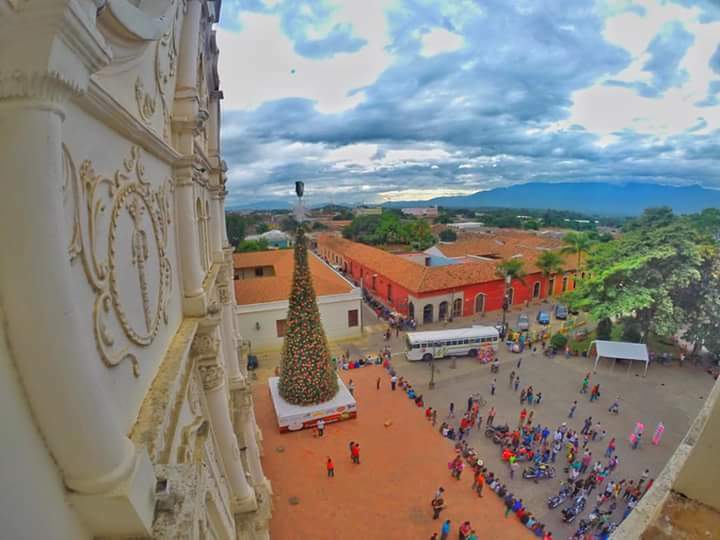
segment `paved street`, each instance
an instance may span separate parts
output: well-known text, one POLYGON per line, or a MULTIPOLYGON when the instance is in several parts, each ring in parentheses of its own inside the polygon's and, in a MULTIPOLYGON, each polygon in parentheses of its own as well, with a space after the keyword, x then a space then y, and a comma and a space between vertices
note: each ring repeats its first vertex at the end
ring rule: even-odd
MULTIPOLYGON (((608 441, 613 436, 617 438, 617 453, 620 463, 611 480, 626 478, 637 480, 644 469, 649 467, 652 477, 657 475, 683 437, 715 381, 700 368, 651 365, 647 377, 643 379, 641 365, 634 365, 628 374, 625 366, 618 365, 611 369, 609 362, 598 366, 598 372, 591 377, 591 384, 600 384, 601 396, 597 402, 590 403, 587 395, 578 394, 582 379, 592 368, 590 360, 580 357, 565 358, 562 354, 550 359, 539 353, 512 354, 501 348, 499 355, 501 363, 500 373, 494 376, 488 367, 471 358, 459 358, 452 369, 453 360, 436 361, 435 387, 432 391, 426 387, 430 377, 429 365, 421 362, 408 362, 401 354, 394 357, 395 368, 423 393, 429 404, 446 416, 450 402, 454 402, 457 409, 464 410, 469 395, 478 391, 487 401, 484 412, 494 405, 497 410, 495 425, 507 422, 512 427, 517 426, 521 406, 518 393, 509 389, 509 373, 514 370, 520 375, 520 388, 530 385, 544 396, 541 405, 535 407, 534 422, 554 428, 566 420, 572 429, 580 430, 586 417, 590 416, 609 432, 606 439, 589 444, 594 460, 602 459, 608 441), (645 423, 645 440, 640 448, 634 451, 629 446, 628 437, 637 421, 645 423), (650 440, 659 420, 667 428, 659 447, 652 446, 650 440), (621 413, 616 416, 606 410, 617 395, 621 395, 621 413), (573 420, 566 417, 574 399, 579 401, 573 420), (497 395, 490 397, 490 382, 497 377, 497 395), (522 358, 522 366, 517 368, 518 358, 522 358)), ((538 485, 518 477, 510 481, 506 464, 501 462, 499 448, 475 429, 467 442, 479 450, 490 470, 503 475, 514 493, 522 497, 528 507, 555 531, 572 531, 577 525, 577 520, 570 526, 562 524, 560 511, 547 509, 547 498, 558 492, 560 481, 567 477, 562 471, 567 464, 566 458, 558 456, 556 479, 541 481, 538 485)), ((454 321, 452 326, 467 326, 467 321, 454 321)), ((586 515, 592 507, 595 493, 586 510, 586 515)), ((618 504, 617 517, 621 515, 622 505, 618 504)), ((496 319, 488 316, 488 325, 496 319)))
MULTIPOLYGON (((623 364, 611 369, 609 363, 601 364, 591 379, 592 384, 600 384, 601 396, 597 402, 589 403, 587 396, 578 393, 583 376, 592 369, 589 359, 559 355, 551 359, 539 353, 512 354, 502 348, 499 352, 501 367, 499 375, 492 375, 489 367, 469 358, 436 360, 435 389, 429 390, 430 364, 419 362, 408 362, 402 353, 404 346, 403 333, 385 343, 382 333, 388 326, 365 308, 364 321, 367 335, 358 341, 331 344, 335 354, 350 350, 351 356, 377 352, 387 343, 393 348, 393 366, 425 396, 426 403, 446 415, 449 403, 454 401, 456 409, 464 410, 469 395, 479 391, 488 403, 480 413, 484 415, 492 404, 498 409, 495 424, 517 425, 520 409, 519 393, 509 389, 509 374, 513 369, 520 374, 520 388, 530 385, 543 394, 542 405, 535 407, 534 422, 554 428, 566 420, 570 427, 579 431, 585 418, 590 415, 609 432, 604 442, 589 443, 594 460, 602 458, 609 438, 616 437, 620 463, 611 480, 626 478, 637 480, 644 469, 649 467, 652 478, 658 474, 686 432, 714 381, 701 369, 688 365, 681 369, 676 363, 670 366, 651 365, 646 378, 642 377, 641 365, 633 365, 629 373, 623 364), (628 445, 628 436, 638 420, 645 424, 645 439, 640 449, 633 451, 628 445), (649 442, 659 420, 665 424, 666 430, 660 445, 656 447, 649 442), (607 408, 617 395, 621 395, 621 413, 617 416, 608 413, 607 408), (573 420, 567 419, 568 409, 575 398, 579 404, 573 420), (490 397, 490 382, 497 377, 497 393, 490 397), (523 360, 520 368, 515 367, 520 356, 523 360)), ((556 478, 536 484, 518 477, 510 481, 506 465, 500 461, 499 448, 475 429, 467 442, 480 451, 489 469, 503 476, 513 492, 522 497, 529 509, 537 514, 561 538, 575 530, 577 520, 570 526, 561 523, 559 508, 552 511, 547 508, 547 498, 557 492, 566 475, 562 472, 567 463, 564 457, 558 457, 556 478)), ((458 319, 450 323, 439 323, 421 328, 466 327, 473 323, 491 325, 501 319, 502 313, 491 313, 481 317, 458 319)), ((261 373, 269 374, 279 360, 279 353, 261 355, 261 373)), ((521 310, 516 309, 508 313, 508 321, 515 321, 521 310)), ((532 321, 540 304, 522 310, 531 314, 532 321)), ((446 444, 450 456, 452 444, 438 436, 437 444, 446 444)), ((594 495, 584 514, 593 507, 594 495)), ((622 505, 618 503, 617 518, 621 515, 622 505)), ((549 309, 550 304, 544 304, 541 309, 549 309)))

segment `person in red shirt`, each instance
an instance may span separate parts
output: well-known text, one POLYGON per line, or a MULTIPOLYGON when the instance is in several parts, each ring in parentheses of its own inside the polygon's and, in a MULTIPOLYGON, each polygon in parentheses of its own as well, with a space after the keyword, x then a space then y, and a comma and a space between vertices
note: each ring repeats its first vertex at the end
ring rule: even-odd
POLYGON ((330 477, 334 477, 334 465, 331 458, 328 455, 326 464, 327 472, 327 476, 330 477))
POLYGON ((360 464, 360 455, 359 444, 356 443, 352 448, 351 453, 353 463, 358 464, 360 464))
POLYGON ((483 487, 485 483, 485 479, 483 474, 482 472, 478 472, 475 478, 476 488, 477 493, 479 497, 483 497, 482 490, 483 492, 483 487))

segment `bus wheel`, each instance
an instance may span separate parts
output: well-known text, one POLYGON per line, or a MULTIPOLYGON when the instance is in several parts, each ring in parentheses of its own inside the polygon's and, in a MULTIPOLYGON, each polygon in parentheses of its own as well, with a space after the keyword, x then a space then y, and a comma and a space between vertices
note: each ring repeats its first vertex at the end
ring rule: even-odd
POLYGON ((469 354, 470 357, 477 357, 477 350, 475 349, 471 349, 468 354, 469 354))
POLYGON ((423 360, 427 362, 431 361, 433 358, 433 356, 429 353, 427 353, 423 355, 423 360))

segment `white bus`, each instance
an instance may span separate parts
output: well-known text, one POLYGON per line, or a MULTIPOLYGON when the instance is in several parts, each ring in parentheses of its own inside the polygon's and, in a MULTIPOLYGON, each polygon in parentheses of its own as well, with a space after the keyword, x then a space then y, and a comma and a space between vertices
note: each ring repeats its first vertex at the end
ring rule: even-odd
POLYGON ((490 348, 494 351, 498 350, 499 334, 497 328, 486 326, 474 326, 467 328, 442 330, 438 331, 414 332, 407 333, 407 349, 406 356, 409 361, 427 360, 449 356, 476 356, 478 352, 490 348))

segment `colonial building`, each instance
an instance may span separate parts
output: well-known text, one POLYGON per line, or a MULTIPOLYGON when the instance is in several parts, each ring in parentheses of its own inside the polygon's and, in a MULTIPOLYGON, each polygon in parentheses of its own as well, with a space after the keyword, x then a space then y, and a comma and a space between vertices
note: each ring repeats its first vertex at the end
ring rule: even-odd
POLYGON ((332 264, 342 268, 351 279, 362 286, 365 291, 393 310, 416 319, 419 325, 452 318, 470 316, 502 308, 506 285, 496 272, 496 266, 502 260, 517 258, 523 259, 526 275, 523 280, 514 279, 507 288, 510 305, 521 305, 532 300, 542 299, 573 289, 575 285, 575 265, 572 257, 566 257, 563 274, 544 276, 534 263, 543 250, 560 248, 559 241, 524 233, 513 232, 479 236, 454 243, 441 243, 421 253, 398 255, 328 234, 319 236, 317 240, 317 252, 332 264))
MULTIPOLYGON (((276 250, 262 252, 234 254, 235 279, 234 286, 237 300, 236 313, 237 325, 244 338, 250 342, 253 351, 279 349, 282 345, 286 330, 286 321, 294 267, 293 250, 276 250)), ((309 265, 324 330, 328 339, 335 340, 357 337, 362 333, 361 291, 315 255, 309 254, 309 265)))
POLYGON ((221 94, 216 66, 218 55, 213 27, 219 18, 220 0, 165 0, 134 2, 127 0, 0 0, 0 160, 3 186, 0 207, 0 402, 2 413, 0 536, 10 539, 166 538, 171 539, 266 539, 272 492, 261 465, 261 439, 255 420, 251 390, 246 375, 245 342, 235 325, 232 251, 224 232, 225 164, 221 158, 219 140, 221 94))

